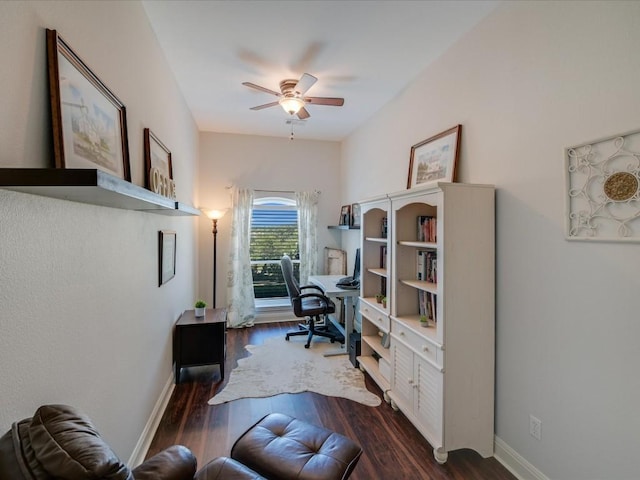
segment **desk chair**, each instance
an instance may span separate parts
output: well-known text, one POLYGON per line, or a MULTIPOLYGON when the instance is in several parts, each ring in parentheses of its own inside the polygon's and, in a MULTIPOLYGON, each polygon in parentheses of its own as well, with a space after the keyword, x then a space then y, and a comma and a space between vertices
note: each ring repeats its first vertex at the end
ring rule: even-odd
POLYGON ((281 258, 281 267, 286 286, 294 313, 298 317, 305 317, 307 320, 305 325, 299 325, 299 329, 286 334, 287 342, 291 336, 307 335, 308 337, 304 348, 309 348, 313 335, 329 338, 333 344, 339 336, 339 333, 330 332, 326 319, 326 315, 335 312, 335 304, 323 294, 322 289, 314 285, 310 285, 300 286, 294 276, 292 262, 290 257, 286 255, 281 258), (318 292, 303 293, 301 291, 315 288, 318 292), (320 320, 321 314, 325 319, 324 324, 320 325, 316 325, 320 320))

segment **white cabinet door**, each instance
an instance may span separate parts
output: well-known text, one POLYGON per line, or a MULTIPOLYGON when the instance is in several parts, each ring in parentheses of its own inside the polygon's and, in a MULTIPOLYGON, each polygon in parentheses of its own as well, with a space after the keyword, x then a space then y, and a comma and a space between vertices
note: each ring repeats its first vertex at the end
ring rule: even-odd
POLYGON ((413 353, 411 350, 398 342, 393 342, 392 346, 393 352, 393 366, 392 389, 398 401, 404 404, 405 408, 413 411, 414 385, 415 385, 414 378, 413 353))
POLYGON ((443 414, 442 410, 443 388, 443 374, 431 364, 416 354, 414 357, 414 374, 417 381, 417 387, 415 388, 414 407, 414 413, 426 430, 430 432, 433 438, 442 439, 442 422, 443 414))

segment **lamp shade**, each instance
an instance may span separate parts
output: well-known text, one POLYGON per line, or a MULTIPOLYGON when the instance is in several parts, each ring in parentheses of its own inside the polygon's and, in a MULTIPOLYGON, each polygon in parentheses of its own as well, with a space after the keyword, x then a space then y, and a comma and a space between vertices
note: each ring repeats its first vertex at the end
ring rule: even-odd
POLYGON ((226 210, 209 210, 205 213, 210 219, 214 220, 218 220, 224 216, 226 212, 226 210))

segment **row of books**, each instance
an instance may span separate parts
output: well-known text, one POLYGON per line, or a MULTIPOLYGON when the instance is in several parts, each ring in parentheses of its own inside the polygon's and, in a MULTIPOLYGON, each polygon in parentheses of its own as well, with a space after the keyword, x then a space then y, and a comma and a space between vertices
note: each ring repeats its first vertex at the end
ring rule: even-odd
POLYGON ((437 221, 436 217, 430 216, 417 216, 417 241, 426 242, 436 242, 437 240, 436 233, 437 235, 437 221))
POLYGON ((426 316, 427 319, 437 323, 436 312, 436 301, 437 295, 433 293, 420 290, 418 291, 419 313, 420 316, 426 316))
POLYGON ((417 250, 416 254, 417 258, 416 263, 416 278, 419 280, 425 281, 433 283, 437 283, 437 254, 435 250, 417 250))

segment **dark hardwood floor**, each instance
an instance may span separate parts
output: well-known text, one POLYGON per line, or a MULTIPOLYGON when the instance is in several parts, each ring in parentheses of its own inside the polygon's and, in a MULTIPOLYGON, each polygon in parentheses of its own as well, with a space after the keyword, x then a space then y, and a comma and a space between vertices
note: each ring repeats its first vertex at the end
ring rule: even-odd
MULTIPOLYGON (((262 399, 242 399, 216 406, 207 405, 208 400, 225 385, 226 381, 221 383, 218 366, 183 369, 181 383, 176 386, 148 452, 147 458, 173 444, 181 444, 190 448, 197 457, 199 468, 215 457, 228 455, 235 440, 247 429, 265 415, 272 412, 280 412, 338 432, 359 442, 364 452, 350 479, 357 480, 390 479, 424 480, 465 479, 515 480, 514 476, 493 458, 485 459, 472 450, 461 450, 450 453, 446 464, 440 465, 434 460, 431 447, 401 412, 395 412, 384 400, 381 406, 373 408, 349 400, 324 396, 312 393, 284 394, 262 399)), ((259 344, 269 337, 282 334, 293 328, 295 323, 279 323, 261 324, 249 329, 229 329, 227 339, 227 357, 226 364, 227 380, 238 359, 245 357, 249 354, 243 347, 247 344, 259 344)), ((382 393, 370 378, 366 376, 367 388, 382 397, 382 393)))

